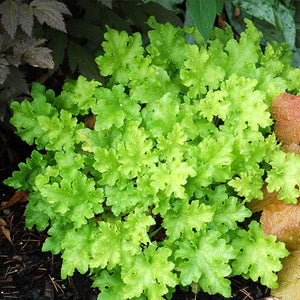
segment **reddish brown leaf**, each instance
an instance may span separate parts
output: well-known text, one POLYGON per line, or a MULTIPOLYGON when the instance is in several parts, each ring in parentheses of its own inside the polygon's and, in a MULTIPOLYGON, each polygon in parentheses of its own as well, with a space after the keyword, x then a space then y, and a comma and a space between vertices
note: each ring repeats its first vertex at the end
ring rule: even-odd
POLYGON ((276 121, 274 129, 277 139, 285 144, 293 144, 291 143, 300 144, 300 96, 296 96, 285 93, 283 93, 278 96, 274 98, 271 107, 270 111, 272 116, 276 121))
POLYGON ((8 229, 4 227, 8 225, 7 224, 4 219, 0 218, 0 233, 1 235, 2 233, 13 246, 13 243, 10 236, 10 232, 9 229, 8 229))
MULTIPOLYGON (((270 193, 267 191, 267 188, 265 184, 262 188, 263 195, 263 199, 261 200, 257 199, 253 199, 250 203, 246 204, 248 205, 246 206, 254 212, 262 211, 264 209, 269 205, 274 202, 279 201, 278 199, 277 201, 278 192, 274 192, 270 193)), ((281 200, 280 202, 282 202, 281 200)))
POLYGON ((300 120, 300 96, 295 96, 287 93, 283 93, 273 99, 273 102, 270 109, 273 119, 278 120, 282 119, 287 120, 300 120))
POLYGON ((298 154, 300 154, 300 145, 293 143, 292 144, 284 145, 282 145, 281 149, 285 152, 287 153, 290 152, 298 154))
POLYGON ((3 202, 1 207, 0 209, 5 209, 15 204, 15 203, 22 202, 26 202, 28 197, 28 192, 26 191, 19 191, 21 192, 16 192, 10 199, 8 202, 3 202))
POLYGON ((91 128, 89 129, 93 129, 95 124, 96 120, 94 115, 91 115, 87 116, 84 123, 86 127, 91 128))
POLYGON ((296 250, 300 250, 300 202, 296 205, 291 204, 287 204, 282 201, 276 200, 267 206, 263 211, 260 221, 261 221, 263 230, 266 235, 276 235, 279 241, 285 242, 287 248, 289 251, 296 250))
POLYGON ((0 219, 0 226, 7 226, 7 224, 5 220, 1 218, 0 219))

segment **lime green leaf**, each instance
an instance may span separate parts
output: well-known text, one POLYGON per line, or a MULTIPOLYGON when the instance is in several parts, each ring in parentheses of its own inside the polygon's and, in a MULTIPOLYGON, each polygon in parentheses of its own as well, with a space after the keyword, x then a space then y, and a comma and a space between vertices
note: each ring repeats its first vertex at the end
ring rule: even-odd
MULTIPOLYGON (((26 209, 24 214, 26 218, 25 221, 26 228, 32 229, 35 224, 37 229, 37 230, 42 231, 46 229, 49 225, 49 219, 55 217, 55 215, 51 212, 51 208, 49 206, 47 202, 39 193, 35 192, 31 192, 28 197, 28 204, 26 205, 26 209)), ((60 251, 58 249, 57 253, 60 251)))
POLYGON ((157 23, 154 17, 150 17, 147 22, 148 25, 155 30, 149 31, 148 35, 151 43, 147 48, 148 53, 150 54, 152 59, 152 63, 156 65, 161 66, 165 69, 174 72, 178 69, 181 69, 185 60, 188 46, 183 36, 183 30, 179 27, 175 27, 169 23, 163 24, 157 23))
POLYGON ((191 236, 195 230, 198 231, 202 230, 206 227, 206 223, 212 221, 215 209, 212 207, 207 205, 201 204, 195 199, 191 204, 184 202, 176 202, 172 208, 166 212, 164 216, 163 227, 166 228, 166 233, 170 240, 173 241, 179 238, 182 236, 186 238, 191 236))
POLYGON ((285 248, 284 244, 280 242, 276 242, 276 236, 265 236, 260 225, 256 221, 252 221, 249 226, 249 231, 241 230, 238 233, 238 237, 233 240, 233 247, 239 251, 235 260, 233 263, 233 275, 239 274, 243 276, 247 279, 250 278, 255 281, 257 281, 259 277, 262 284, 266 285, 271 288, 277 288, 277 277, 275 273, 279 271, 282 267, 280 260, 288 255, 289 253, 285 248))
POLYGON ((120 165, 119 160, 118 162, 117 155, 115 149, 109 148, 111 149, 107 150, 104 148, 99 147, 95 147, 94 150, 95 157, 95 162, 93 165, 96 170, 102 173, 102 178, 100 181, 101 184, 106 184, 110 186, 114 185, 118 179, 121 179, 121 174, 119 170, 118 169, 120 165))
POLYGON ((264 170, 260 169, 258 165, 257 164, 257 169, 252 171, 250 167, 248 172, 241 172, 240 176, 234 178, 228 182, 229 185, 234 188, 234 189, 238 194, 239 196, 244 197, 245 197, 245 201, 250 201, 255 198, 263 199, 262 198, 262 194, 261 189, 263 185, 263 181, 262 177, 264 174, 264 170))
POLYGON ((92 111, 96 115, 96 119, 95 130, 102 130, 111 128, 113 125, 118 128, 122 126, 126 117, 130 120, 134 119, 135 120, 139 118, 139 114, 140 106, 132 101, 129 97, 125 94, 124 89, 121 85, 117 85, 112 88, 112 90, 105 88, 98 89, 96 93, 97 101, 97 105, 93 107, 92 111))
POLYGON ((93 285, 93 287, 98 287, 100 291, 100 295, 98 297, 99 300, 116 299, 125 299, 123 291, 124 286, 125 288, 125 284, 123 281, 121 277, 121 271, 120 267, 117 267, 110 272, 110 273, 105 270, 96 272, 96 274, 91 278, 94 280, 93 285))
POLYGON ((44 136, 44 132, 38 120, 41 117, 54 117, 58 115, 58 111, 48 103, 46 101, 45 87, 37 83, 33 83, 32 90, 32 96, 34 100, 30 102, 26 100, 22 101, 20 105, 18 102, 12 102, 11 107, 14 111, 14 115, 10 121, 17 129, 19 136, 31 146, 34 142, 37 144, 38 149, 42 149, 45 145, 47 141, 47 137, 44 136))
POLYGON ((144 48, 142 46, 142 42, 141 35, 138 33, 133 34, 132 36, 128 36, 128 35, 125 31, 119 32, 113 29, 108 28, 108 32, 104 34, 106 40, 102 44, 105 54, 96 58, 96 62, 100 69, 102 75, 105 76, 112 75, 112 82, 125 84, 129 81, 129 77, 130 65, 134 66, 139 59, 143 57, 144 52, 144 48))
POLYGON ((169 93, 167 93, 158 101, 151 103, 145 108, 142 110, 142 114, 144 121, 145 119, 146 127, 154 136, 159 136, 164 135, 170 132, 175 124, 177 120, 177 115, 179 112, 179 100, 177 96, 169 93))
POLYGON ((195 45, 191 45, 188 49, 188 59, 184 62, 185 69, 181 70, 180 77, 184 85, 189 86, 188 96, 194 98, 200 95, 206 94, 207 90, 210 89, 215 90, 219 88, 220 84, 224 78, 225 73, 222 68, 214 64, 205 47, 200 48, 195 45))
POLYGON ((246 218, 251 216, 251 212, 241 201, 241 200, 233 196, 229 196, 225 185, 218 185, 215 190, 208 190, 204 192, 207 196, 208 200, 204 202, 204 203, 209 205, 215 209, 213 217, 213 226, 219 231, 223 233, 227 232, 229 230, 234 230, 238 229, 238 222, 243 222, 246 218))
POLYGON ((145 74, 138 73, 139 85, 134 82, 130 85, 130 95, 132 99, 139 103, 157 103, 157 100, 161 99, 164 95, 168 93, 173 94, 177 94, 179 90, 178 86, 174 84, 171 80, 167 72, 163 69, 156 66, 146 67, 145 74))
POLYGON ((112 207, 112 211, 116 216, 127 213, 131 211, 136 207, 143 207, 146 209, 148 205, 151 205, 153 199, 149 196, 145 196, 142 190, 137 189, 131 181, 123 188, 120 183, 113 186, 107 186, 105 189, 105 195, 107 199, 106 204, 112 207))
POLYGON ((174 127, 173 127, 172 131, 167 134, 167 137, 162 136, 158 137, 157 142, 157 147, 160 151, 160 156, 163 158, 167 160, 172 160, 177 157, 183 157, 183 156, 186 151, 186 141, 189 139, 183 130, 182 127, 179 123, 175 123, 174 127))
POLYGON ((205 231, 195 233, 192 238, 177 242, 179 248, 175 253, 176 258, 180 260, 178 264, 178 269, 180 273, 180 281, 183 286, 189 285, 194 282, 199 284, 199 285, 204 291, 212 293, 219 293, 226 297, 230 297, 231 292, 230 285, 230 281, 224 277, 231 275, 231 268, 228 262, 235 257, 235 253, 232 247, 225 242, 221 237, 220 239, 221 234, 216 231, 205 231))
POLYGON ((214 117, 218 117, 223 120, 225 120, 231 108, 231 103, 226 99, 228 95, 226 90, 222 90, 220 91, 214 91, 216 92, 209 91, 204 98, 200 100, 197 108, 199 111, 200 115, 201 115, 206 118, 210 121, 214 121, 214 117))
POLYGON ((225 123, 234 124, 241 127, 242 130, 248 126, 256 130, 260 126, 264 128, 271 125, 273 123, 271 119, 267 104, 264 103, 265 98, 265 94, 259 90, 255 90, 255 85, 256 87, 258 81, 243 77, 239 77, 235 74, 231 76, 230 75, 229 79, 222 84, 221 89, 223 91, 228 95, 226 98, 227 102, 231 105, 230 113, 227 113, 227 117, 224 121, 225 123))
POLYGON ((67 233, 71 230, 73 230, 73 226, 71 224, 67 223, 65 223, 62 229, 60 222, 62 221, 58 218, 52 218, 51 222, 51 226, 47 233, 48 233, 49 237, 48 237, 43 245, 42 250, 43 251, 50 251, 54 254, 58 254, 62 249, 62 243, 67 233))
POLYGON ((142 168, 146 166, 151 167, 158 160, 151 151, 153 147, 153 143, 148 137, 148 136, 143 128, 139 128, 139 123, 132 121, 128 123, 128 124, 123 136, 124 141, 125 140, 124 144, 119 143, 117 146, 117 150, 119 155, 119 159, 120 164, 119 171, 125 176, 130 179, 135 178, 142 170, 142 168))
POLYGON ((232 144, 233 140, 228 138, 230 137, 219 132, 219 135, 217 139, 210 137, 204 138, 197 146, 191 147, 187 150, 188 158, 187 156, 188 161, 191 166, 196 166, 197 175, 188 182, 192 185, 195 185, 195 187, 207 186, 213 182, 222 182, 226 180, 232 176, 231 164, 232 164, 234 157, 232 150, 232 144))
MULTIPOLYGON (((55 116, 51 118, 47 116, 39 116, 38 119, 39 124, 44 134, 48 141, 45 147, 48 150, 59 150, 63 148, 66 150, 74 148, 74 143, 76 143, 76 135, 74 131, 74 127, 77 127, 77 119, 73 118, 71 113, 61 109, 59 117, 55 116)), ((78 129, 83 127, 78 125, 78 129)))
POLYGON ((276 151, 273 153, 273 157, 270 162, 272 169, 268 172, 268 176, 266 182, 268 183, 267 188, 269 192, 275 191, 279 191, 278 199, 283 199, 287 203, 297 204, 297 198, 300 197, 300 192, 299 188, 300 184, 299 180, 300 156, 294 153, 285 153, 281 151, 276 151))
MULTIPOLYGON (((106 267, 110 270, 114 269, 118 264, 121 264, 122 257, 123 251, 122 253, 123 235, 121 223, 120 220, 113 224, 108 223, 110 222, 105 222, 101 221, 103 222, 98 222, 99 234, 98 238, 92 244, 91 250, 91 254, 94 259, 91 263, 91 268, 100 268, 102 269, 106 267)), ((134 253, 138 252, 137 249, 134 253)))
POLYGON ((168 286, 173 287, 178 283, 176 276, 173 272, 174 264, 168 260, 172 253, 170 249, 162 247, 157 248, 156 242, 149 245, 149 247, 144 249, 143 254, 135 257, 135 258, 132 262, 122 269, 121 276, 126 285, 123 289, 125 298, 129 298, 138 297, 144 293, 149 300, 164 299, 162 296, 168 292, 168 286))
POLYGON ((260 39, 262 35, 255 27, 252 22, 246 19, 247 29, 241 35, 239 42, 234 39, 230 39, 227 43, 225 49, 228 54, 228 58, 226 66, 222 66, 226 71, 227 76, 228 76, 234 73, 238 75, 242 75, 251 78, 256 72, 256 68, 255 66, 261 54, 261 49, 259 43, 260 39), (251 76, 248 75, 251 74, 251 76))
POLYGON ((34 184, 36 176, 40 173, 42 173, 45 168, 47 164, 47 159, 45 156, 34 150, 31 155, 31 159, 27 158, 26 160, 26 164, 24 163, 20 163, 19 166, 20 171, 15 171, 12 173, 12 177, 9 178, 4 181, 4 183, 16 189, 21 189, 29 191, 33 191, 34 184))
POLYGON ((90 247, 91 247, 93 240, 97 239, 98 230, 95 222, 92 220, 80 228, 76 229, 68 230, 61 243, 63 263, 62 262, 61 276, 64 280, 68 276, 72 276, 76 268, 81 274, 87 273, 92 256, 90 247), (76 239, 73 237, 76 236, 76 239))
POLYGON ((101 213, 103 210, 101 203, 104 201, 101 189, 95 189, 93 180, 87 178, 84 174, 79 171, 76 171, 72 179, 63 179, 58 183, 49 184, 39 187, 39 190, 42 196, 46 198, 48 203, 56 214, 66 217, 74 224, 75 228, 77 228, 87 223, 87 220, 93 218, 96 213, 101 213))
POLYGON ((92 245, 91 251, 93 259, 91 262, 91 268, 104 268, 106 267, 110 270, 114 269, 117 265, 121 265, 132 260, 132 258, 140 256, 141 250, 141 243, 146 244, 150 242, 148 235, 148 233, 150 226, 155 224, 154 220, 151 216, 147 216, 140 211, 137 211, 128 215, 123 223, 119 220, 112 221, 111 223, 102 221, 98 223, 99 232, 97 240, 94 241, 92 245))
POLYGON ((102 84, 94 80, 88 81, 84 76, 79 76, 77 80, 69 80, 64 84, 62 93, 58 98, 56 102, 61 108, 66 109, 71 109, 72 113, 77 115, 78 113, 83 115, 88 114, 91 109, 96 105, 96 99, 94 94, 96 87, 98 87, 102 84))
POLYGON ((189 176, 193 177, 197 174, 195 170, 189 165, 185 162, 182 162, 178 159, 168 163, 158 163, 157 167, 151 169, 152 173, 151 179, 152 181, 150 185, 158 191, 160 190, 165 192, 167 196, 171 196, 173 193, 175 197, 184 199, 188 198, 185 192, 184 186, 187 182, 189 176))

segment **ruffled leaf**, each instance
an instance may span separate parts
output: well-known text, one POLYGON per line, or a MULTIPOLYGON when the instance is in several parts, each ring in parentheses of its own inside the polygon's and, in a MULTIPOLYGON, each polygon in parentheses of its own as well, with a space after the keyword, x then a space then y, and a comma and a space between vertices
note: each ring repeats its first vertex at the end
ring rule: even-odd
POLYGON ((250 278, 255 281, 256 281, 260 278, 261 283, 272 288, 277 288, 277 277, 275 272, 281 270, 282 266, 280 259, 287 257, 289 253, 285 248, 284 244, 280 242, 276 242, 276 237, 271 235, 266 237, 263 232, 260 225, 256 221, 252 221, 249 226, 249 231, 243 230, 239 230, 237 238, 233 240, 232 246, 239 251, 235 260, 233 263, 233 275, 239 274, 243 276, 247 279, 250 278))

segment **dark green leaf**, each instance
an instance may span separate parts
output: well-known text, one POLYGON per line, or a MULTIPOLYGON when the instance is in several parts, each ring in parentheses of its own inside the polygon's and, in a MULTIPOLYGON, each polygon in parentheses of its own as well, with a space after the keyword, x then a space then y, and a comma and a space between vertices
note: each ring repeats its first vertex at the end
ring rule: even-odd
POLYGON ((225 0, 216 0, 216 11, 217 15, 220 15, 222 13, 224 6, 225 0))
POLYGON ((68 46, 68 55, 69 65, 73 73, 78 67, 80 73, 84 76, 89 80, 95 79, 101 81, 101 78, 99 70, 95 62, 95 58, 93 54, 91 51, 71 41, 70 42, 68 46))
POLYGON ((262 43, 260 44, 266 45, 268 41, 269 42, 278 41, 276 42, 281 43, 285 41, 283 33, 281 30, 275 27, 271 24, 263 20, 261 20, 250 15, 246 12, 242 10, 241 9, 241 14, 239 16, 235 16, 234 13, 234 7, 229 1, 225 1, 225 9, 231 24, 237 33, 239 34, 245 29, 244 18, 247 18, 252 20, 255 25, 258 29, 260 31, 263 33, 263 37, 260 42, 262 43))
POLYGON ((295 2, 295 20, 298 25, 300 21, 300 0, 299 2, 295 2))
POLYGON ((190 13, 195 25, 205 40, 209 38, 213 28, 214 23, 216 16, 216 0, 188 0, 189 5, 190 9, 190 13))
POLYGON ((17 27, 18 23, 19 13, 19 8, 15 1, 9 0, 5 0, 0 6, 1 23, 10 36, 13 38, 16 32, 17 27))
POLYGON ((296 51, 293 53, 292 62, 293 67, 298 68, 300 67, 300 48, 296 48, 296 51))
MULTIPOLYGON (((96 16, 97 19, 100 20, 102 25, 107 25, 112 28, 119 30, 119 31, 124 30, 129 33, 132 32, 131 28, 128 24, 127 20, 122 17, 121 17, 114 11, 113 11, 105 6, 101 5, 101 9, 98 10, 99 12, 96 16)), ((85 20, 90 21, 87 17, 85 20)))
POLYGON ((67 30, 68 34, 77 38, 85 38, 91 41, 96 41, 100 43, 103 39, 103 35, 104 33, 100 26, 94 25, 88 22, 81 19, 77 19, 73 18, 67 22, 67 30))
POLYGON ((282 0, 282 1, 287 8, 289 8, 291 4, 291 0, 282 0))
POLYGON ((285 40, 289 45, 291 49, 294 49, 295 47, 296 31, 294 19, 294 11, 290 9, 289 9, 280 3, 279 2, 277 10, 276 11, 278 18, 282 26, 282 30, 285 38, 285 40))
POLYGON ((173 12, 164 8, 158 4, 156 3, 149 3, 142 6, 144 13, 148 16, 146 17, 154 16, 156 20, 160 23, 164 23, 168 22, 174 25, 175 26, 183 26, 182 22, 178 16, 173 12))
POLYGON ((5 86, 8 87, 13 95, 13 97, 18 96, 21 94, 25 94, 29 95, 30 93, 28 88, 28 84, 25 79, 24 73, 22 73, 19 69, 14 67, 10 67, 10 72, 5 83, 5 86))
POLYGON ((177 5, 183 2, 185 0, 152 0, 152 1, 157 3, 169 10, 177 11, 175 10, 177 10, 176 5, 177 5))
POLYGON ((271 5, 270 1, 264 0, 232 0, 233 4, 238 7, 245 11, 252 16, 253 16, 259 19, 264 20, 273 25, 277 28, 277 24, 272 4, 271 5))
POLYGON ((66 34, 60 31, 58 31, 52 30, 51 32, 52 37, 49 43, 48 42, 48 46, 52 51, 52 55, 54 63, 54 67, 50 72, 49 70, 50 75, 54 73, 63 62, 64 61, 65 53, 65 49, 67 48, 67 44, 68 40, 66 34))

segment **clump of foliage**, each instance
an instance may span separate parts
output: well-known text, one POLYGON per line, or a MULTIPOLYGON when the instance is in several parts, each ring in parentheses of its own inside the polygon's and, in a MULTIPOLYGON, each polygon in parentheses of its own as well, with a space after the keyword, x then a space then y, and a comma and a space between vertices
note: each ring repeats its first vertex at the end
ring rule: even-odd
MULTIPOLYGON (((95 286, 100 289, 99 299, 163 299, 164 294, 170 299, 176 285, 198 287, 211 294, 219 293, 228 298, 231 294, 229 276, 241 275, 273 288, 277 286, 275 272, 281 269, 280 259, 288 255, 283 243, 277 242, 275 236, 265 237, 259 223, 251 219, 251 212, 245 204, 255 198, 262 199, 262 186, 266 181, 268 192, 279 191, 279 197, 293 204, 300 195, 298 171, 300 166, 299 156, 281 151, 272 129, 273 122, 269 110, 273 97, 285 91, 294 93, 300 90, 300 70, 290 67, 291 55, 287 45, 269 44, 263 54, 259 44, 261 35, 250 21, 238 42, 234 39, 230 26, 223 30, 215 28, 211 39, 205 44, 191 45, 186 42, 183 29, 167 23, 163 25, 150 18, 148 24, 152 29, 149 33, 150 44, 144 48, 140 33, 130 35, 109 28, 102 43, 103 53, 96 60, 102 76, 108 78, 105 86, 96 80, 89 81, 82 76, 75 80, 67 80, 60 95, 56 96, 54 92, 39 84, 33 84, 31 101, 11 102, 14 115, 11 121, 20 137, 29 144, 37 146, 30 157, 5 183, 17 189, 30 191, 26 213, 26 227, 47 230, 49 235, 42 250, 63 255, 62 277, 72 276, 76 268, 81 274, 90 271, 95 286)), ((190 34, 196 31, 187 29, 190 34)))

